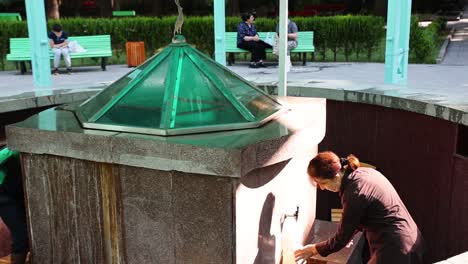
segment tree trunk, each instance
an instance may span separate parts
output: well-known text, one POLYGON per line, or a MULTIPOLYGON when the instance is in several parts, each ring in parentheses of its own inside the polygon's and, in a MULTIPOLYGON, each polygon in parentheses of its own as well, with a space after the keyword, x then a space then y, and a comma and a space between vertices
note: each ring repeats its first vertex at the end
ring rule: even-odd
POLYGON ((74 16, 78 16, 80 15, 79 11, 81 2, 80 0, 74 0, 72 1, 73 5, 73 8, 74 16))
MULTIPOLYGON (((157 1, 157 0, 152 2, 151 10, 151 14, 155 16, 158 16, 162 14, 163 3, 162 2, 164 1, 157 1)), ((170 2, 173 3, 173 1, 170 2)))
POLYGON ((60 19, 59 6, 60 5, 59 0, 47 0, 47 17, 50 19, 60 19))
POLYGON ((120 10, 120 4, 121 0, 113 0, 113 10, 120 10))
POLYGON ((234 16, 238 16, 240 12, 239 9, 240 5, 240 1, 238 0, 231 0, 231 14, 229 15, 234 16))
POLYGON ((347 12, 349 13, 356 14, 360 12, 362 7, 362 0, 349 0, 347 6, 347 12))
POLYGON ((98 3, 100 10, 100 16, 103 17, 111 17, 112 13, 112 0, 99 0, 98 3))
POLYGON ((387 0, 378 0, 373 3, 375 3, 374 8, 375 8, 374 13, 374 15, 386 17, 387 16, 387 12, 388 2, 387 0))

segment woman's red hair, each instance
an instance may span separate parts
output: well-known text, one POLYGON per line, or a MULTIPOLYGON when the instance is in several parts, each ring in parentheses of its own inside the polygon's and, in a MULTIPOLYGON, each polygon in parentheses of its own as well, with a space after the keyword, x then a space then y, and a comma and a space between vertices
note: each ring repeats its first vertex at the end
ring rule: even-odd
POLYGON ((329 151, 325 151, 317 154, 309 163, 307 171, 309 175, 315 177, 325 179, 331 179, 337 175, 343 168, 347 170, 352 171, 356 170, 360 165, 358 158, 353 155, 348 155, 346 159, 345 158, 341 159, 333 152, 329 151))

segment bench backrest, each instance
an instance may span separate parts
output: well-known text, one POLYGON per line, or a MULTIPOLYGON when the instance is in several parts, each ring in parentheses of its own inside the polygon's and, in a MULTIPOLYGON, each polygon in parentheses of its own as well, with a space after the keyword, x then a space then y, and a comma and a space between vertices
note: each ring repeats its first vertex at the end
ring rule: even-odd
POLYGON ((10 53, 13 54, 17 53, 20 54, 29 54, 30 50, 31 50, 29 40, 28 38, 10 38, 10 53))
POLYGON ((225 32, 225 45, 226 51, 230 51, 238 49, 237 46, 237 32, 225 32))
POLYGON ((307 52, 315 51, 315 48, 313 43, 314 37, 314 32, 312 31, 299 31, 298 34, 298 45, 295 49, 294 48, 295 52, 299 52, 304 51, 304 52, 309 51, 307 52))
POLYGON ((130 11, 113 11, 113 16, 135 16, 136 14, 136 12, 132 10, 128 10, 130 11))
MULTIPOLYGON (((295 52, 313 52, 314 50, 313 40, 314 32, 312 31, 299 31, 298 34, 298 45, 299 46, 294 49, 295 52)), ((226 32, 225 34, 226 46, 226 51, 228 52, 232 50, 237 50, 237 32, 226 32)), ((265 38, 268 32, 258 32, 259 38, 264 39, 265 38)))
MULTIPOLYGON (((70 41, 75 40, 85 49, 89 52, 110 51, 111 49, 111 40, 110 35, 95 35, 93 36, 76 36, 72 37, 72 36, 67 39, 70 41)), ((29 38, 10 38, 10 54, 29 54, 31 49, 30 45, 29 38)))
POLYGON ((95 52, 104 51, 108 51, 112 50, 111 47, 111 36, 109 35, 96 35, 92 36, 76 36, 72 37, 72 36, 69 37, 69 41, 76 41, 85 49, 89 52, 92 52, 97 51, 95 52))
POLYGON ((5 21, 21 21, 22 19, 20 14, 18 13, 0 13, 0 20, 5 21))

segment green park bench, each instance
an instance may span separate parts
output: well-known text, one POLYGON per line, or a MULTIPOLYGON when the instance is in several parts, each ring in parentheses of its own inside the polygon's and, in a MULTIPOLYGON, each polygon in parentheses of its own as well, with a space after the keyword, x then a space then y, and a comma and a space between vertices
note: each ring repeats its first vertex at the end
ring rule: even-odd
MULTIPOLYGON (((76 36, 67 38, 70 41, 75 41, 85 49, 85 52, 75 53, 70 53, 71 59, 84 58, 101 58, 101 67, 103 71, 106 70, 106 64, 107 58, 112 56, 111 41, 110 35, 95 35, 91 36, 76 36)), ((28 38, 10 38, 10 53, 6 57, 8 61, 20 62, 20 70, 23 75, 26 71, 26 61, 31 61, 31 52, 30 43, 28 38)), ((50 58, 53 59, 54 55, 51 49, 50 52, 50 58)))
MULTIPOLYGON (((298 45, 295 49, 291 50, 291 53, 301 53, 302 57, 303 65, 307 64, 306 63, 306 53, 313 53, 315 50, 313 43, 313 39, 314 31, 299 31, 298 34, 298 45)), ((234 53, 248 53, 249 51, 243 49, 237 48, 237 32, 226 32, 225 35, 226 51, 229 55, 229 59, 228 62, 231 66, 234 61, 234 53)), ((268 32, 258 32, 258 34, 261 39, 265 38, 268 32)), ((266 49, 266 53, 271 53, 273 49, 266 49)))
POLYGON ((132 10, 128 10, 130 11, 113 11, 112 15, 115 17, 133 16, 136 16, 136 12, 132 10))
POLYGON ((22 21, 21 15, 18 13, 0 13, 0 21, 22 21))

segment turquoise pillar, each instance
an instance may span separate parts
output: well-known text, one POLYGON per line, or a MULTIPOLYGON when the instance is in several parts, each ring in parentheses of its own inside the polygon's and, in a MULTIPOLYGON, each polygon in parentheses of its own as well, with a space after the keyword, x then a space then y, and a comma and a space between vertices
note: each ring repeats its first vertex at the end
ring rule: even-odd
POLYGON ((215 42, 215 60, 222 65, 226 66, 225 40, 225 0, 214 0, 214 30, 215 34, 214 38, 215 42))
POLYGON ((49 41, 47 35, 47 26, 46 21, 44 1, 32 0, 25 0, 29 38, 31 47, 32 69, 34 80, 34 85, 37 87, 48 87, 52 85, 51 78, 50 62, 49 51, 49 41))
POLYGON ((411 0, 388 0, 387 28, 385 62, 385 83, 392 84, 405 85, 407 81, 408 58, 409 48, 410 25, 411 21, 411 0))

